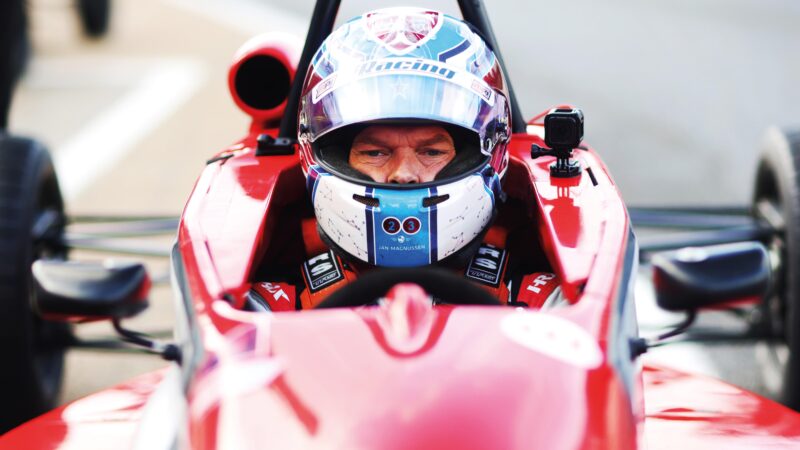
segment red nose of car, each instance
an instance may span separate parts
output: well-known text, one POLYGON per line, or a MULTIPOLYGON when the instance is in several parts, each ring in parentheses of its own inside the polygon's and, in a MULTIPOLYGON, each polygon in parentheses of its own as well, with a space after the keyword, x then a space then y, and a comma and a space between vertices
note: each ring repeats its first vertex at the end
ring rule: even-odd
POLYGON ((200 448, 242 448, 237 443, 268 442, 278 448, 379 448, 386 449, 585 448, 594 440, 617 440, 622 448, 635 446, 635 419, 630 415, 631 401, 622 382, 604 363, 602 353, 594 338, 566 316, 488 307, 478 308, 435 307, 412 285, 377 307, 358 310, 315 311, 299 315, 283 315, 272 320, 231 331, 231 346, 200 370, 203 376, 190 392, 193 441, 200 448))

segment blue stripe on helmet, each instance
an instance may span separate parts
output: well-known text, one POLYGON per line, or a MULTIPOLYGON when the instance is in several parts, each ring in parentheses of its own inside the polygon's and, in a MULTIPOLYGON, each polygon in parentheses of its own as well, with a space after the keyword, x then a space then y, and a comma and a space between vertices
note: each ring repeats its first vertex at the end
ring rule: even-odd
POLYGON ((317 188, 320 178, 320 174, 318 166, 313 165, 309 167, 308 175, 306 181, 306 187, 311 196, 312 205, 314 201, 317 188))
POLYGON ((431 260, 431 249, 430 220, 429 213, 422 208, 421 203, 422 199, 427 196, 428 189, 397 190, 376 188, 373 196, 380 199, 380 207, 374 210, 375 265, 391 267, 412 267, 430 264, 431 260))
MULTIPOLYGON (((376 209, 371 206, 365 205, 366 223, 367 251, 368 255, 368 264, 375 265, 375 235, 376 231, 374 225, 375 214, 374 210, 376 209)), ((372 187, 365 187, 365 197, 374 197, 372 187)))
POLYGON ((488 193, 491 199, 492 205, 494 207, 496 203, 496 197, 501 190, 501 186, 499 176, 497 175, 492 167, 487 165, 481 172, 481 176, 482 178, 485 191, 488 193))
POLYGON ((469 40, 465 39, 457 45, 443 52, 439 53, 438 58, 439 61, 446 61, 450 58, 457 55, 467 49, 471 46, 469 40))
MULTIPOLYGON (((438 219, 437 206, 435 204, 430 207, 428 212, 429 216, 430 231, 429 236, 430 258, 431 263, 438 261, 438 219)), ((432 187, 429 190, 430 197, 437 196, 437 187, 432 187)))

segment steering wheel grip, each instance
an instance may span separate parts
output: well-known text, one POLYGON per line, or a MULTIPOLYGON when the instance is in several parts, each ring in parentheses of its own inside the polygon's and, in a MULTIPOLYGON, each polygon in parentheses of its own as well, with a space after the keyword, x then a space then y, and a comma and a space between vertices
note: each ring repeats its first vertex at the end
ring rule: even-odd
POLYGON ((449 271, 439 268, 425 267, 423 268, 407 268, 377 269, 366 273, 361 277, 328 296, 324 301, 316 306, 317 309, 329 308, 362 306, 383 297, 392 287, 398 284, 407 282, 417 284, 433 297, 442 302, 446 303, 468 305, 501 305, 501 302, 484 289, 449 271))

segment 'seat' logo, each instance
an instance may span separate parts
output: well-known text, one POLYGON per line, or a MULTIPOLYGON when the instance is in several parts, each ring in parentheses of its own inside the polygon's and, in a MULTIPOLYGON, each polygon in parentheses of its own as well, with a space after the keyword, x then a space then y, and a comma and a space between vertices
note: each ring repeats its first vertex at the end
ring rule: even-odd
POLYGON ((393 53, 399 55, 407 53, 420 46, 434 35, 442 27, 442 19, 440 13, 435 11, 419 10, 410 13, 403 11, 385 11, 366 14, 366 28, 371 35, 393 53))

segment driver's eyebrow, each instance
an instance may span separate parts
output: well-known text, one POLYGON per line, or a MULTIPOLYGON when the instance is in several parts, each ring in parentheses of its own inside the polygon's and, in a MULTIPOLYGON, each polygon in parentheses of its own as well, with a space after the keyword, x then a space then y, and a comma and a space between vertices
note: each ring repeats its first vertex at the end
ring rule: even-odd
MULTIPOLYGON (((372 145, 384 148, 391 148, 391 145, 381 139, 377 136, 361 136, 354 139, 352 146, 361 145, 372 145)), ((448 135, 443 133, 440 133, 432 137, 418 142, 416 146, 421 147, 429 146, 441 143, 453 144, 452 138, 448 135)))
POLYGON ((453 142, 451 138, 447 135, 441 133, 425 140, 419 142, 417 146, 428 146, 444 142, 445 143, 452 144, 453 142))
POLYGON ((388 148, 389 146, 386 142, 377 137, 373 136, 364 136, 362 137, 358 137, 353 141, 352 147, 358 144, 367 145, 372 145, 385 148, 388 148))

